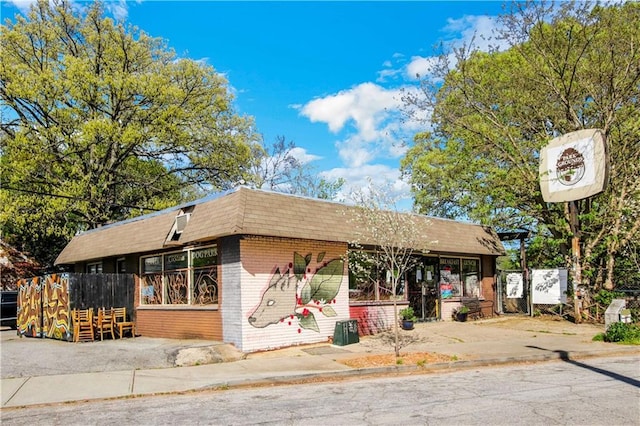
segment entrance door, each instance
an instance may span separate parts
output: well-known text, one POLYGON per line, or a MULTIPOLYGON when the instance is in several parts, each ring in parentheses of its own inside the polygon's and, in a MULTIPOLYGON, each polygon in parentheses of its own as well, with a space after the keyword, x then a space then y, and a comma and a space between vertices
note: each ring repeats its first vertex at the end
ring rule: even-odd
POLYGON ((408 296, 410 305, 414 310, 417 317, 422 320, 438 320, 440 315, 439 308, 439 294, 437 286, 438 257, 423 257, 420 263, 413 270, 408 273, 408 288, 409 292, 408 296))

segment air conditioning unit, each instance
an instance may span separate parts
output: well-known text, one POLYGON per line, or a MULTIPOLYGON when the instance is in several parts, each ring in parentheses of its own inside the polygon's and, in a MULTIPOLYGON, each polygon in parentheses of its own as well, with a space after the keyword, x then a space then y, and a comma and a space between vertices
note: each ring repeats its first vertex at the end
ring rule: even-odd
POLYGON ((188 221, 190 217, 190 213, 186 213, 188 214, 181 214, 177 216, 176 215, 175 224, 175 233, 178 234, 182 233, 185 228, 188 221))

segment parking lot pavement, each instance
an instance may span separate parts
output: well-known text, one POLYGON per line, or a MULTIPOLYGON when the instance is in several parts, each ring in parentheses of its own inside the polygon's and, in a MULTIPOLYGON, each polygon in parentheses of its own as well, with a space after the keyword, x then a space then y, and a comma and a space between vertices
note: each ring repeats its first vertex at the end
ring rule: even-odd
MULTIPOLYGON (((200 340, 183 340, 143 337, 76 343, 50 339, 19 337, 15 331, 4 326, 0 332, 0 378, 9 378, 68 374, 82 372, 93 372, 163 368, 174 367, 180 352, 192 348, 214 348, 224 344, 220 342, 200 340)), ((219 362, 224 360, 210 357, 209 362, 219 362)))

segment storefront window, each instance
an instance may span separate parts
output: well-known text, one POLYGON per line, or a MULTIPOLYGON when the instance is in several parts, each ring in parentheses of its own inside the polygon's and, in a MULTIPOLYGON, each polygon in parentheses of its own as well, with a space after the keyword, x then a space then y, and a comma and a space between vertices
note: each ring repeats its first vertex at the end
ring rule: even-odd
POLYGON ((188 252, 181 252, 164 255, 164 275, 166 294, 166 304, 187 304, 189 295, 188 286, 188 252))
POLYGON ((162 304, 162 280, 162 257, 160 256, 145 257, 142 262, 141 295, 141 304, 162 304))
POLYGON ((101 273, 103 272, 102 263, 100 262, 96 263, 93 263, 87 264, 87 273, 91 273, 96 274, 101 273))
POLYGON ((208 305, 217 303, 217 247, 208 247, 201 249, 170 253, 142 258, 141 304, 167 305, 208 305))
POLYGON ((462 288, 460 278, 460 258, 440 258, 440 281, 439 285, 442 300, 462 296, 462 288))
POLYGON ((217 251, 216 247, 212 247, 194 251, 192 253, 193 277, 193 284, 192 304, 196 304, 203 305, 217 303, 217 291, 218 287, 217 282, 217 251))
POLYGON ((467 297, 481 297, 482 295, 481 289, 480 268, 480 264, 479 259, 462 259, 462 274, 464 285, 464 295, 467 297))
MULTIPOLYGON (((371 251, 357 250, 349 251, 349 292, 351 300, 360 301, 374 301, 389 300, 393 299, 393 287, 392 272, 384 268, 381 264, 381 254, 371 251)), ((395 296, 399 298, 404 298, 406 277, 402 276, 397 280, 395 296)))
POLYGON ((480 263, 479 259, 453 258, 446 258, 444 257, 440 259, 440 293, 442 299, 447 299, 463 297, 482 297, 480 273, 480 263))

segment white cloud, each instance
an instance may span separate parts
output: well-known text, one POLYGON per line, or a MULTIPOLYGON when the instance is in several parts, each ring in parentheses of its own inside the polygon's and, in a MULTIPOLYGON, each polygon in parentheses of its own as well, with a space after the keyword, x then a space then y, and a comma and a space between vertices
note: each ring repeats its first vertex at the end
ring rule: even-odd
MULTIPOLYGON (((475 49, 482 51, 489 51, 492 47, 502 49, 506 47, 506 42, 495 39, 493 33, 499 28, 495 17, 487 16, 476 16, 466 15, 458 19, 449 19, 444 31, 453 36, 446 41, 445 45, 448 52, 452 52, 453 48, 460 47, 464 45, 471 45, 475 49)), ((406 75, 408 79, 415 80, 418 74, 422 78, 429 78, 435 65, 439 62, 439 58, 436 56, 425 57, 421 56, 413 56, 406 67, 406 75)), ((449 68, 455 67, 456 63, 456 59, 454 53, 447 53, 449 68)))
POLYGON ((400 105, 396 90, 387 90, 380 86, 373 83, 363 83, 353 88, 331 95, 313 100, 302 107, 301 114, 307 117, 313 122, 323 122, 328 124, 330 131, 336 133, 343 129, 348 121, 353 120, 358 131, 365 139, 376 138, 376 124, 384 119, 387 110, 396 108, 400 105))
POLYGON ((116 1, 109 1, 103 2, 107 13, 109 13, 118 21, 125 21, 128 15, 128 6, 126 0, 120 0, 116 1))
POLYGON ((449 19, 444 31, 459 35, 458 37, 450 40, 448 44, 452 46, 459 46, 463 44, 469 44, 473 42, 474 47, 482 51, 488 51, 491 46, 498 46, 501 48, 506 47, 503 41, 494 39, 494 30, 499 29, 499 25, 495 17, 482 15, 477 16, 466 15, 458 19, 449 19))
POLYGON ((438 58, 434 56, 435 57, 428 57, 414 56, 406 67, 406 77, 412 80, 416 80, 425 76, 431 74, 433 67, 437 64, 438 58))
POLYGON ((399 170, 383 164, 371 164, 356 168, 335 168, 321 173, 321 176, 328 180, 335 180, 342 177, 346 183, 336 198, 341 201, 349 201, 351 193, 363 191, 367 189, 370 181, 376 186, 388 188, 391 192, 388 197, 393 200, 397 200, 397 207, 399 210, 410 211, 412 207, 412 198, 409 185, 401 179, 399 170))
POLYGON ((313 122, 325 122, 333 133, 346 132, 345 136, 336 143, 340 157, 345 164, 350 167, 359 167, 376 159, 381 156, 385 158, 397 158, 405 151, 400 141, 406 137, 406 130, 401 120, 399 109, 402 103, 400 89, 389 90, 372 83, 364 83, 347 90, 314 100, 301 107, 301 114, 307 117, 313 122))
MULTIPOLYGON (((416 94, 419 89, 415 84, 418 78, 430 78, 439 59, 437 56, 414 56, 409 59, 403 54, 397 53, 384 63, 376 78, 377 84, 370 82, 362 83, 349 89, 313 100, 303 105, 296 106, 300 113, 312 122, 326 123, 331 132, 340 136, 335 144, 344 166, 322 172, 322 176, 331 181, 341 177, 347 181, 341 195, 345 199, 352 190, 360 190, 368 185, 369 178, 380 184, 391 185, 394 195, 403 199, 405 209, 411 209, 410 185, 400 179, 399 167, 391 165, 406 152, 408 142, 416 133, 430 128, 431 111, 421 108, 413 111, 410 118, 400 109, 409 107, 402 103, 402 95, 416 94)), ((444 29, 446 36, 445 45, 447 50, 472 42, 475 48, 489 51, 490 43, 497 44, 491 37, 497 21, 490 16, 464 16, 459 19, 450 19, 444 29)), ((455 57, 449 53, 449 66, 455 66, 455 57)))
POLYGON ((310 154, 304 148, 300 147, 295 147, 290 151, 290 155, 296 159, 304 165, 316 160, 323 158, 321 156, 310 154))

